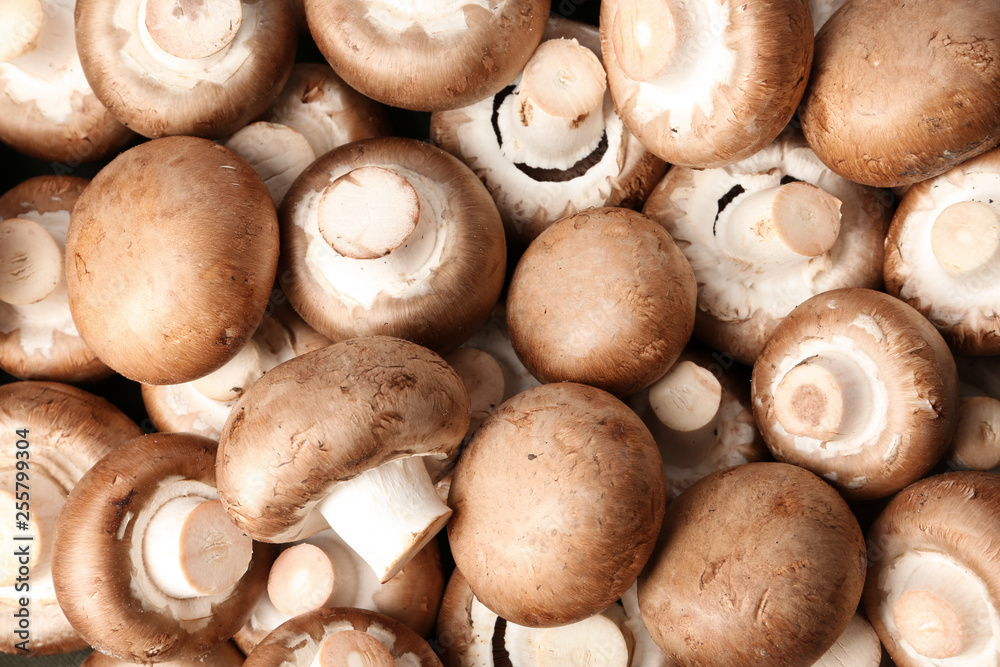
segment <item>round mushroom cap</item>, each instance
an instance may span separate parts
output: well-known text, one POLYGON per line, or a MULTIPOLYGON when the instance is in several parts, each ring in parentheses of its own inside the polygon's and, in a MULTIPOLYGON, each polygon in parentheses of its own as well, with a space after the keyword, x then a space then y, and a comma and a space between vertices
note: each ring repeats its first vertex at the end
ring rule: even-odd
POLYGON ((849 180, 880 187, 907 185, 931 178, 972 157, 992 148, 1000 141, 1000 107, 982 102, 1000 97, 1000 5, 972 0, 958 0, 946 3, 874 0, 849 4, 831 17, 816 37, 815 62, 800 112, 803 130, 810 145, 829 167, 849 180))
POLYGON ((265 112, 281 91, 293 66, 297 36, 293 15, 285 2, 266 0, 244 0, 186 3, 179 13, 165 0, 79 0, 76 5, 76 40, 82 67, 95 93, 113 115, 134 131, 152 139, 169 135, 188 135, 215 138, 231 134, 265 112))
MULTIPOLYGON (((97 381, 111 375, 113 371, 101 362, 80 336, 71 315, 63 270, 55 290, 39 302, 14 306, 0 301, 0 368, 20 378, 76 383, 97 381)), ((69 176, 46 175, 28 179, 0 196, 0 221, 12 218, 35 221, 48 232, 64 253, 71 213, 79 197, 90 182, 86 179, 69 176)))
POLYGON ((278 259, 278 220, 267 188, 249 165, 231 151, 208 140, 191 137, 171 137, 145 143, 120 155, 98 174, 76 204, 67 240, 67 283, 72 314, 82 337, 104 362, 127 378, 151 384, 177 384, 204 376, 234 357, 261 321, 274 282, 278 259))
POLYGON ((70 624, 57 601, 52 579, 51 557, 54 525, 67 496, 89 468, 119 445, 142 433, 141 429, 123 413, 105 400, 76 387, 52 382, 15 382, 0 386, 0 425, 9 436, 0 441, 0 493, 5 496, 2 509, 10 518, 0 529, 0 540, 5 546, 0 565, 0 653, 24 655, 15 645, 25 638, 16 635, 18 620, 14 615, 21 607, 19 598, 26 596, 26 592, 16 590, 13 578, 23 564, 17 557, 18 546, 27 547, 30 564, 28 572, 30 591, 28 610, 31 624, 28 646, 32 655, 60 654, 85 648, 87 643, 70 624), (29 529, 32 541, 18 542, 14 500, 25 484, 29 487, 29 529), (17 477, 19 471, 27 474, 27 481, 17 477))
POLYGON ((215 485, 216 442, 190 434, 154 434, 135 438, 98 461, 79 482, 67 500, 56 527, 56 547, 53 557, 53 577, 59 601, 73 626, 94 648, 125 661, 150 662, 202 657, 231 637, 244 624, 264 594, 273 548, 256 543, 247 570, 235 584, 216 593, 181 599, 161 589, 155 582, 143 545, 144 533, 154 515, 169 501, 184 497, 211 501, 218 497, 215 485))
POLYGON ((463 107, 495 94, 511 82, 523 68, 541 39, 549 13, 550 0, 475 0, 401 4, 380 0, 306 0, 306 16, 314 40, 328 62, 348 84, 368 97, 392 106, 419 111, 431 111, 463 107))
MULTIPOLYGON (((227 641, 221 644, 207 655, 199 658, 173 660, 157 663, 159 667, 241 667, 244 662, 244 654, 231 642, 227 641)), ((121 660, 94 650, 83 662, 79 667, 125 667, 131 665, 148 664, 121 660)))
POLYGON ((749 463, 711 474, 687 490, 667 508, 658 546, 638 583, 639 604, 645 624, 656 643, 680 664, 703 665, 759 665, 762 655, 773 666, 808 666, 820 658, 845 630, 859 603, 867 567, 865 542, 860 527, 847 504, 830 486, 808 471, 783 463, 749 463))
POLYGON ((776 459, 804 467, 830 481, 848 499, 873 499, 889 495, 927 474, 944 455, 955 428, 959 405, 957 367, 941 335, 915 309, 888 295, 870 290, 850 288, 821 293, 797 307, 778 327, 754 366, 752 381, 753 410, 761 433, 776 459))
POLYGON ((995 664, 1000 647, 1000 573, 995 537, 1000 527, 1000 477, 992 473, 965 471, 932 476, 917 482, 895 495, 868 531, 871 567, 866 581, 863 598, 864 610, 896 666, 903 667, 922 667, 926 665, 960 664, 969 667, 985 667, 995 664))
POLYGON ((667 497, 660 456, 652 437, 636 415, 606 391, 574 383, 558 383, 531 388, 504 403, 480 427, 457 463, 448 502, 455 509, 448 527, 448 537, 456 564, 481 602, 499 616, 525 627, 548 627, 576 622, 605 610, 635 581, 653 548, 667 497))

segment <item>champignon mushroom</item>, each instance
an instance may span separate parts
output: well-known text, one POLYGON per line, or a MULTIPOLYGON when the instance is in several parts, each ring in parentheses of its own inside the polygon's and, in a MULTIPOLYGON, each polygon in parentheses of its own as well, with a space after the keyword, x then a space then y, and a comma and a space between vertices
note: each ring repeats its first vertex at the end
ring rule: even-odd
POLYGON ((0 442, 0 509, 7 517, 0 525, 0 544, 4 545, 0 558, 0 653, 42 655, 65 653, 85 648, 87 644, 72 627, 57 602, 52 580, 53 529, 66 497, 90 467, 122 443, 141 434, 141 429, 124 414, 105 400, 73 386, 47 382, 16 382, 0 386, 0 427, 6 435, 0 442), (23 618, 27 618, 27 626, 19 625, 23 618), (15 521, 24 519, 21 527, 15 521))
POLYGON ((505 402, 478 430, 457 463, 448 502, 455 512, 448 526, 449 542, 456 562, 479 601, 499 616, 525 627, 549 627, 576 622, 605 610, 633 583, 653 548, 666 498, 662 464, 655 442, 639 418, 621 402, 602 390, 574 383, 558 383, 532 388, 505 402))
POLYGON ((371 98, 392 106, 421 111, 431 111, 463 107, 495 94, 516 77, 540 42, 549 13, 550 0, 473 0, 402 4, 377 0, 307 0, 306 15, 313 38, 326 59, 349 85, 371 98))
POLYGON ((432 141, 461 159, 483 180, 493 197, 503 218, 511 248, 523 248, 552 222, 585 209, 601 206, 638 205, 664 173, 667 164, 647 151, 623 125, 606 90, 605 73, 600 60, 600 43, 596 27, 552 16, 542 41, 521 75, 497 95, 459 109, 434 113, 431 118, 432 141))
POLYGON ((72 167, 101 159, 123 148, 133 134, 108 111, 93 92, 84 74, 77 51, 74 33, 74 0, 17 0, 5 2, 0 20, 0 102, 0 139, 20 152, 42 160, 66 164, 72 167))
POLYGON ((256 545, 231 522, 218 499, 215 483, 216 443, 193 434, 154 434, 133 439, 96 463, 73 489, 57 522, 52 568, 57 597, 74 628, 96 649, 120 659, 139 662, 203 657, 243 626, 263 594, 273 554, 269 545, 256 545))
POLYGON ((286 2, 267 2, 256 0, 225 0, 178 4, 178 0, 78 0, 75 11, 77 46, 84 73, 97 95, 114 116, 137 133, 153 138, 169 135, 191 135, 213 138, 231 134, 265 112, 284 86, 293 63, 297 36, 293 17, 286 2))
POLYGON ((289 190, 281 209, 282 225, 281 284, 291 303, 309 325, 334 340, 373 334, 399 336, 444 353, 456 348, 486 319, 503 286, 506 257, 503 228, 497 209, 485 187, 466 166, 446 152, 416 140, 388 137, 355 142, 338 148, 316 161, 289 190))
POLYGON ((444 526, 452 512, 437 496, 423 458, 453 459, 468 426, 469 398, 457 374, 436 354, 414 343, 387 337, 351 339, 290 360, 267 373, 238 399, 224 428, 219 447, 219 495, 236 523, 257 540, 280 543, 296 541, 330 527, 386 582, 444 526), (302 395, 311 396, 311 409, 303 409, 302 395))
POLYGON ((995 99, 1000 93, 1000 51, 996 37, 1000 32, 1000 5, 972 0, 957 0, 946 4, 873 0, 846 6, 829 19, 816 40, 815 64, 799 114, 806 139, 823 162, 839 174, 853 181, 880 187, 902 186, 931 178, 993 147, 1000 141, 1000 107, 976 101, 995 99), (902 93, 898 84, 905 81, 906 90, 902 93))
POLYGON ((506 301, 502 299, 497 302, 486 321, 462 346, 481 350, 489 354, 499 366, 503 375, 503 393, 501 401, 505 401, 523 391, 541 384, 524 366, 518 357, 511 343, 506 318, 506 301))
POLYGON ((71 315, 67 293, 63 258, 71 213, 79 196, 90 182, 86 179, 67 176, 40 176, 26 180, 0 197, 0 310, 0 368, 20 378, 76 383, 95 381, 111 375, 111 369, 101 362, 80 336, 71 315))
POLYGON ((873 499, 889 495, 927 474, 944 455, 955 428, 959 403, 957 370, 952 356, 940 334, 916 310, 891 296, 870 290, 849 288, 822 293, 800 305, 778 326, 754 367, 752 381, 753 410, 761 433, 776 459, 802 466, 829 480, 848 499, 873 499))
POLYGON ((845 630, 860 601, 867 566, 864 536, 849 507, 833 488, 801 467, 772 462, 741 465, 717 472, 697 482, 667 507, 660 542, 638 584, 639 604, 647 629, 662 650, 683 665, 758 665, 763 657, 773 666, 809 665, 820 658, 845 630))
POLYGON ((883 246, 891 215, 891 195, 851 183, 825 167, 797 133, 790 131, 752 157, 723 169, 699 170, 674 167, 648 197, 643 213, 664 226, 688 258, 698 282, 698 302, 694 336, 711 348, 724 351, 740 362, 751 366, 776 326, 795 306, 818 293, 841 287, 881 287, 883 246))
MULTIPOLYGON (((157 663, 159 667, 241 667, 244 662, 244 654, 231 642, 227 641, 221 644, 205 656, 195 659, 183 659, 157 663)), ((84 660, 80 667, 126 667, 130 665, 146 664, 125 661, 94 651, 84 660)))
POLYGON ((855 613, 847 627, 831 648, 818 660, 810 667, 844 667, 848 665, 852 667, 880 667, 882 660, 882 646, 877 634, 869 622, 860 613, 855 613))
POLYGON ((863 598, 865 612, 896 665, 900 667, 927 667, 953 664, 965 667, 986 667, 996 664, 1000 648, 1000 570, 994 537, 1000 528, 1000 477, 991 473, 964 471, 934 476, 918 481, 894 496, 867 533, 872 556, 863 598))
POLYGON ((609 89, 624 123, 650 151, 672 164, 698 168, 717 167, 748 158, 775 139, 790 120, 804 92, 813 54, 813 28, 807 0, 735 4, 699 0, 691 2, 651 0, 606 0, 601 3, 600 33, 609 89))
POLYGON ((226 148, 195 137, 171 137, 142 144, 117 157, 96 176, 75 206, 67 240, 67 283, 71 312, 82 337, 104 363, 130 379, 152 384, 177 384, 204 376, 234 357, 261 321, 275 277, 278 258, 278 223, 268 190, 249 164, 226 148))
POLYGON ((969 357, 956 355, 955 359, 960 381, 960 403, 955 434, 951 441, 946 462, 949 470, 975 470, 996 472, 1000 465, 1000 371, 996 357, 969 357))
POLYGON ((589 384, 618 395, 629 395, 648 386, 674 363, 688 341, 693 327, 696 285, 689 263, 668 234, 658 225, 635 211, 618 208, 600 208, 582 212, 553 224, 534 241, 519 261, 508 288, 507 319, 512 345, 525 366, 542 382, 572 381, 589 384))

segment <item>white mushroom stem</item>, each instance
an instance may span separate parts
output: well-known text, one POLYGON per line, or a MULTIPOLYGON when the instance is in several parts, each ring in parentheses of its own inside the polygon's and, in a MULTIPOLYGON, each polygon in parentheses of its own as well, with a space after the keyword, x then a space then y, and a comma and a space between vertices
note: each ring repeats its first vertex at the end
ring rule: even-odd
POLYGON ((166 594, 179 599, 185 599, 224 592, 238 582, 248 568, 252 553, 252 541, 233 524, 218 500, 184 496, 167 501, 154 514, 142 539, 143 560, 154 584, 166 594))
POLYGON ((396 662, 387 648, 373 636, 363 632, 352 630, 340 630, 326 637, 321 644, 320 650, 310 667, 396 667, 396 662))
POLYGON ((225 146, 245 159, 255 170, 265 183, 275 204, 279 205, 294 181, 317 157, 305 136, 289 126, 271 122, 255 122, 238 131, 230 137, 225 146))
POLYGON ((841 222, 840 200, 814 185, 796 181, 772 188, 752 192, 740 198, 720 216, 716 232, 720 248, 732 256, 759 265, 783 264, 821 255, 829 251, 837 240, 841 222))
POLYGON ((221 51, 234 40, 242 24, 243 12, 241 0, 145 0, 145 26, 153 40, 163 51, 178 58, 191 59, 205 58, 221 51))
POLYGON ((460 377, 470 397, 472 418, 470 423, 469 432, 473 432, 478 425, 490 415, 502 401, 505 387, 503 372, 497 360, 487 352, 473 347, 464 347, 456 350, 444 358, 460 377))
POLYGON ((324 606, 332 593, 336 582, 336 576, 332 561, 322 549, 311 544, 302 543, 284 550, 273 563, 268 577, 267 592, 270 601, 278 611, 290 617, 318 609, 324 606))
POLYGON ((774 416, 784 430, 794 435, 805 436, 821 440, 829 440, 851 433, 858 424, 866 422, 871 403, 870 380, 861 368, 850 359, 834 356, 824 357, 813 357, 802 362, 791 369, 781 378, 775 390, 773 401, 774 416))
POLYGON ((964 201, 950 205, 942 211, 933 224, 931 232, 931 247, 937 261, 949 274, 958 275, 970 273, 980 268, 994 258, 1000 245, 1000 217, 997 210, 984 202, 974 201, 964 201))
POLYGON ((991 397, 980 396, 962 399, 959 411, 958 424, 952 443, 949 462, 959 468, 987 471, 1000 466, 1000 401, 991 397))
POLYGON ((869 622, 859 614, 855 614, 844 631, 834 644, 812 667, 879 667, 882 656, 882 646, 877 634, 869 622))
POLYGON ((439 498, 421 457, 409 457, 391 461, 349 480, 337 483, 317 507, 330 526, 375 572, 383 584, 393 576, 445 526, 453 511, 439 498))
POLYGON ((559 666, 590 667, 627 667, 629 663, 629 652, 626 640, 619 625, 605 614, 598 614, 582 621, 563 626, 548 628, 530 628, 507 622, 504 638, 504 644, 513 667, 555 667, 559 666))
POLYGON ((63 255, 58 243, 39 223, 26 219, 12 218, 0 222, 0 301, 17 305, 33 304, 42 300, 54 292, 60 283, 63 273, 63 255))
POLYGON ((224 402, 234 401, 238 398, 264 374, 265 370, 260 349, 256 341, 251 338, 231 360, 218 369, 209 374, 191 382, 192 387, 204 396, 213 400, 224 402))
POLYGON ((323 237, 338 254, 355 259, 373 259, 384 256, 404 244, 413 232, 419 220, 420 207, 418 195, 412 185, 399 174, 381 167, 362 167, 353 170, 337 179, 323 191, 318 205, 319 229, 323 237))
POLYGON ((509 161, 543 169, 566 169, 596 150, 604 133, 603 102, 606 89, 606 74, 596 55, 573 39, 556 39, 543 42, 532 56, 512 94, 505 99, 498 110, 497 122, 501 140, 501 152, 509 161))
POLYGON ((44 8, 39 0, 6 0, 0 11, 0 62, 8 62, 35 49, 40 34, 46 18, 44 8))
POLYGON ((906 592, 897 599, 892 610, 894 622, 903 639, 919 654, 931 659, 945 659, 955 657, 961 653, 965 643, 963 622, 956 610, 945 600, 931 592, 920 590, 912 590, 906 592))
POLYGON ((722 398, 722 386, 712 372, 691 361, 681 361, 675 365, 649 388, 649 403, 658 419, 669 429, 682 432, 691 432, 713 424, 717 418, 722 398))
POLYGON ((683 34, 690 29, 684 12, 673 12, 671 3, 660 0, 633 0, 621 3, 612 22, 610 34, 615 58, 622 71, 632 80, 645 82, 654 79, 673 61, 683 34))

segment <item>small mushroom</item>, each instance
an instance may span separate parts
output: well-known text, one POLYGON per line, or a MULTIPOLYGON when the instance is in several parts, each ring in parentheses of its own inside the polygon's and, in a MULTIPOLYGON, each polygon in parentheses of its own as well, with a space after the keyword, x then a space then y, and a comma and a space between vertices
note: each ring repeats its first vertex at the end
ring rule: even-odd
POLYGON ((133 439, 96 463, 73 489, 57 522, 52 566, 56 595, 72 625, 94 648, 120 659, 138 662, 199 658, 232 636, 246 622, 265 590, 267 570, 273 558, 269 545, 255 545, 229 519, 219 501, 215 483, 216 443, 192 434, 152 434, 133 439))
POLYGON ((955 434, 951 441, 946 464, 950 470, 975 470, 996 472, 1000 465, 1000 372, 995 357, 971 357, 956 355, 955 359, 960 381, 960 403, 955 434))
MULTIPOLYGON (((242 667, 244 660, 244 654, 231 642, 226 641, 205 656, 195 659, 183 659, 157 663, 158 667, 242 667)), ((125 661, 103 654, 98 651, 92 651, 79 667, 127 667, 131 665, 148 664, 125 661)))
POLYGON ((847 627, 831 648, 816 662, 810 667, 844 667, 848 665, 852 667, 879 667, 882 660, 882 646, 877 634, 869 622, 860 613, 855 613, 847 627))

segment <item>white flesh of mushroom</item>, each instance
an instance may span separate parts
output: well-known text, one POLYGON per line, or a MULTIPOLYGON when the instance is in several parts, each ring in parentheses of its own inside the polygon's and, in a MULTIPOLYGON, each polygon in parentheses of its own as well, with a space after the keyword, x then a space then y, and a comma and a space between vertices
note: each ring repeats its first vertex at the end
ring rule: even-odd
MULTIPOLYGON (((30 469, 28 500, 25 501, 24 481, 19 485, 15 468, 0 470, 0 510, 5 511, 11 519, 0 528, 0 544, 5 545, 0 557, 0 598, 17 598, 14 588, 19 573, 23 573, 22 566, 26 566, 30 575, 32 599, 55 599, 51 587, 51 545, 56 521, 68 494, 59 482, 47 475, 44 467, 36 464, 30 469), (14 517, 19 510, 25 511, 27 530, 15 529, 14 517), (29 546, 27 563, 20 561, 18 545, 29 546)), ((22 583, 27 579, 21 578, 22 583)))
POLYGON ((329 635, 324 639, 317 655, 309 667, 396 667, 397 663, 385 645, 370 634, 354 630, 343 630, 329 635))
POLYGON ((504 636, 504 644, 513 667, 629 667, 629 650, 620 625, 606 614, 598 614, 581 621, 567 625, 549 628, 529 628, 508 622, 504 636))
POLYGON ((6 62, 14 59, 34 49, 38 38, 45 21, 45 13, 40 0, 7 0, 0 15, 0 62, 6 62))
POLYGON ((62 251, 55 239, 39 224, 28 219, 12 218, 0 222, 0 300, 13 305, 23 305, 37 303, 54 292, 63 276, 63 262, 62 251))
POLYGON ((267 598, 276 610, 289 618, 321 608, 333 592, 337 579, 337 574, 330 559, 322 549, 309 543, 301 543, 285 549, 275 560, 269 573, 267 588, 267 598))
POLYGON ((949 462, 954 468, 987 471, 1000 466, 1000 401, 987 395, 962 399, 959 411, 958 424, 951 446, 949 462))
POLYGON ((712 372, 691 361, 681 361, 673 366, 666 374, 649 387, 649 404, 660 421, 671 430, 686 432, 696 431, 712 424, 716 419, 722 399, 722 386, 712 372))
POLYGON ((214 0, 189 6, 178 5, 177 0, 146 0, 144 23, 147 30, 158 46, 173 56, 186 59, 198 59, 207 57, 219 52, 233 41, 242 24, 243 14, 241 0, 214 0))
POLYGON ((416 27, 430 35, 464 30, 468 28, 466 16, 467 7, 476 7, 493 13, 496 3, 486 0, 369 0, 365 3, 369 20, 380 23, 387 29, 401 33, 416 27))
POLYGON ((812 667, 879 667, 882 656, 882 648, 878 635, 867 620, 859 614, 855 614, 844 631, 834 644, 812 667))
POLYGON ((255 122, 236 132, 226 141, 225 146, 245 159, 263 180, 276 206, 280 204, 293 182, 318 157, 304 135, 294 129, 282 124, 263 122, 255 122))

